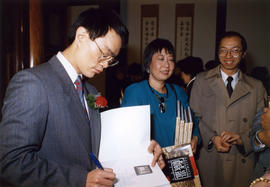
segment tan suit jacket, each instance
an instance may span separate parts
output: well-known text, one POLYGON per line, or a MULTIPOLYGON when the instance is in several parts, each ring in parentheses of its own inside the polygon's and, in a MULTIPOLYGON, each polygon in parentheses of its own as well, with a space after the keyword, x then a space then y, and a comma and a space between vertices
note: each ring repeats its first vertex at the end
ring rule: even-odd
POLYGON ((240 71, 239 79, 230 99, 220 73, 220 65, 214 69, 202 73, 198 75, 193 85, 191 93, 190 104, 195 114, 199 119, 199 128, 202 136, 203 146, 200 152, 198 163, 199 170, 203 185, 206 187, 219 186, 234 187, 248 187, 254 166, 254 155, 250 143, 249 136, 249 132, 252 126, 253 119, 258 110, 264 105, 264 97, 266 96, 266 92, 261 82, 250 77, 241 72, 240 71), (220 135, 223 131, 227 131, 236 133, 240 135, 243 142, 244 146, 240 147, 233 145, 228 153, 217 153, 214 147, 208 151, 208 144, 211 138, 216 135, 220 135))

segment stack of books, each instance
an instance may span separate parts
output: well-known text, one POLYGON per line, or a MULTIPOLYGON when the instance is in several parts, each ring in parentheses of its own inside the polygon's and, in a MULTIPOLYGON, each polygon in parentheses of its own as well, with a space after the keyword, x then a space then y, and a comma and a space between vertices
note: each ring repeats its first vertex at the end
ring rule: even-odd
POLYGON ((170 182, 172 187, 201 187, 201 184, 198 171, 192 150, 190 144, 192 136, 193 122, 191 110, 189 106, 185 108, 181 105, 179 101, 177 103, 177 116, 176 120, 175 141, 175 145, 163 148, 162 149, 163 153, 165 157, 166 166, 164 172, 170 182))

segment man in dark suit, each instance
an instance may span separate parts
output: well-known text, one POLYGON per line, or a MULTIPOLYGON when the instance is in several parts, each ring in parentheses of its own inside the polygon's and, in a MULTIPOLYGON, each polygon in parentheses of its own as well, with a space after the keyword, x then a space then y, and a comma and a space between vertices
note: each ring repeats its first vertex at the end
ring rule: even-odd
MULTIPOLYGON (((118 54, 122 45, 127 43, 128 31, 116 14, 108 10, 100 9, 90 9, 80 14, 70 30, 69 37, 70 44, 64 51, 60 52, 46 63, 34 68, 21 71, 13 77, 7 89, 2 112, 3 116, 0 126, 0 180, 2 180, 2 186, 10 186, 49 187, 54 186, 69 187, 112 186, 116 177, 112 169, 98 170, 88 155, 92 152, 98 156, 100 140, 100 116, 98 111, 87 106, 85 96, 90 93, 96 96, 97 90, 86 81, 83 86, 84 94, 81 98, 76 89, 81 89, 74 83, 84 76, 90 78, 100 73, 106 68, 116 63, 115 58, 118 54)), ((161 148, 156 142, 152 141, 149 147, 149 151, 154 153, 153 166, 161 157, 161 148)), ((164 164, 161 160, 160 166, 164 164)))

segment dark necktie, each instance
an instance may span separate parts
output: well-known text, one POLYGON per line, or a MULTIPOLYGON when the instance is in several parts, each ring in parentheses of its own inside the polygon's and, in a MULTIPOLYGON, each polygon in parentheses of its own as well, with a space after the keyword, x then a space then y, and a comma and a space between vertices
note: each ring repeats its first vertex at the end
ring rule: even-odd
POLYGON ((230 75, 227 79, 228 83, 227 84, 227 89, 229 96, 230 97, 231 97, 233 90, 231 83, 233 80, 233 79, 230 75))
POLYGON ((84 100, 83 95, 84 94, 83 90, 83 86, 82 81, 80 76, 78 76, 74 83, 75 83, 75 87, 78 94, 83 107, 85 110, 86 111, 84 100))

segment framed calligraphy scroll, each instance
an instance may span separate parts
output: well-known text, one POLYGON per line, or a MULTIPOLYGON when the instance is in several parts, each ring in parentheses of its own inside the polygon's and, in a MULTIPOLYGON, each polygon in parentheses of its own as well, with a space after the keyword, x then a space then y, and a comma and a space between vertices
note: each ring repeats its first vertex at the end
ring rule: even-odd
POLYGON ((175 38, 176 58, 178 60, 179 60, 192 55, 192 50, 193 34, 193 30, 194 10, 194 4, 176 4, 175 25, 176 25, 175 38))
POLYGON ((150 42, 158 37, 158 30, 159 12, 159 5, 155 4, 151 4, 147 5, 141 5, 141 54, 141 60, 142 58, 144 49, 150 42))

